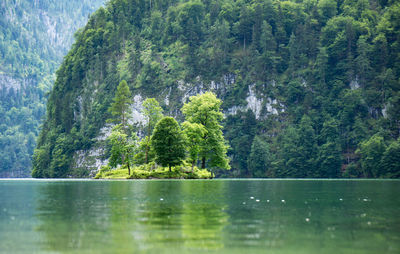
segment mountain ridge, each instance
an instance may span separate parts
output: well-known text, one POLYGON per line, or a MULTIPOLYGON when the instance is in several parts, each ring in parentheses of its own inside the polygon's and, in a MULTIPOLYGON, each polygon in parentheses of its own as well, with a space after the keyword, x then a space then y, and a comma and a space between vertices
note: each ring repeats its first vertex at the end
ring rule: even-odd
POLYGON ((228 174, 215 170, 219 176, 266 177, 399 177, 398 164, 389 164, 396 169, 370 167, 371 157, 385 165, 392 159, 383 156, 388 147, 399 142, 399 109, 395 102, 399 100, 399 67, 396 60, 399 52, 397 44, 400 34, 397 30, 400 5, 394 1, 274 1, 270 0, 256 1, 155 1, 151 4, 145 1, 111 0, 90 18, 86 27, 78 33, 76 42, 57 72, 57 79, 47 107, 47 117, 39 139, 34 161, 34 177, 74 177, 91 176, 105 160, 107 151, 104 141, 107 131, 105 120, 110 115, 107 111, 119 80, 127 80, 133 94, 133 104, 139 107, 141 98, 156 97, 168 115, 180 118, 179 109, 188 96, 211 90, 224 101, 222 108, 225 113, 225 135, 231 146, 230 154, 232 170, 228 174), (379 154, 375 154, 373 147, 381 147, 379 154), (263 163, 252 164, 249 158, 263 163))

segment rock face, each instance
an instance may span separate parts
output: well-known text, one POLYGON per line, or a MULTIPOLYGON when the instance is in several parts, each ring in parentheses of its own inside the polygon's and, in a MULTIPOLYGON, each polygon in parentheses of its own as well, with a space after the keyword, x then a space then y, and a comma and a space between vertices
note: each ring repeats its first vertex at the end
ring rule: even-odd
MULTIPOLYGON (((168 88, 167 92, 163 91, 159 91, 147 97, 155 97, 169 114, 179 119, 181 115, 180 109, 184 103, 188 102, 190 96, 201 94, 207 91, 211 91, 219 95, 221 100, 229 99, 228 96, 235 82, 234 74, 227 74, 217 81, 203 82, 199 76, 194 83, 189 83, 182 81, 176 81, 175 85, 168 88), (178 103, 175 103, 173 107, 170 106, 171 94, 178 99, 178 103)), ((109 162, 105 156, 106 139, 111 133, 112 125, 104 123, 101 128, 97 136, 95 136, 93 145, 88 150, 78 150, 74 152, 71 172, 81 172, 86 170, 87 176, 92 177, 97 173, 101 166, 105 165, 109 162)), ((246 112, 250 110, 257 120, 266 119, 271 115, 277 115, 281 112, 284 112, 284 105, 276 100, 265 96, 260 88, 257 90, 255 85, 250 85, 243 105, 235 105, 222 111, 226 117, 231 116, 246 112)), ((141 132, 140 127, 145 125, 146 121, 142 112, 142 103, 146 98, 140 91, 134 90, 132 96, 132 114, 128 122, 139 127, 139 137, 141 132)), ((90 101, 95 104, 93 94, 87 94, 88 97, 83 98, 80 96, 73 101, 81 106, 81 101, 90 101)), ((78 113, 83 111, 79 110, 73 113, 76 120, 82 121, 86 121, 86 117, 78 113)), ((75 177, 73 173, 69 177, 75 177)), ((92 105, 87 107, 94 107, 92 105)))

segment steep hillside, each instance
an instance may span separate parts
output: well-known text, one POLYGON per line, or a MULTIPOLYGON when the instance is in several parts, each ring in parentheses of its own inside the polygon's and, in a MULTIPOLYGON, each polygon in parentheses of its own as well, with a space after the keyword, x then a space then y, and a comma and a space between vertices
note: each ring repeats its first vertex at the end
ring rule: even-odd
POLYGON ((9 0, 2 0, 0 4, 0 144, 0 177, 16 177, 29 176, 31 169, 31 157, 36 144, 36 139, 38 135, 40 122, 45 113, 46 94, 55 80, 55 72, 73 42, 73 33, 85 24, 90 13, 97 9, 104 2, 100 0, 91 1, 87 0, 82 1, 74 0, 70 1, 62 0, 38 0, 34 1, 26 0, 17 1, 9 0))
POLYGON ((57 177, 92 176, 104 162, 106 151, 104 141, 111 127, 104 122, 110 116, 109 107, 119 81, 126 80, 132 92, 133 121, 140 129, 144 119, 140 114, 141 102, 148 97, 155 97, 161 104, 167 114, 181 119, 180 108, 189 96, 210 90, 216 93, 224 102, 222 106, 225 114, 225 135, 231 146, 230 152, 232 170, 225 174, 229 176, 256 177, 399 177, 400 144, 398 140, 400 128, 400 43, 400 5, 397 1, 361 0, 316 0, 298 1, 260 0, 256 1, 244 0, 178 1, 112 0, 90 17, 87 26, 77 34, 77 40, 58 71, 56 81, 47 105, 47 117, 40 135, 34 158, 34 177, 57 177))

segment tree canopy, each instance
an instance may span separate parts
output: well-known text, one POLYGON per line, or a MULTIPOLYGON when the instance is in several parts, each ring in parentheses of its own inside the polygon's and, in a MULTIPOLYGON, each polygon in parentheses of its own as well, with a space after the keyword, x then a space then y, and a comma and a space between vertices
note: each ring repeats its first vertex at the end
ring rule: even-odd
POLYGON ((154 132, 151 138, 151 143, 154 148, 156 155, 155 161, 164 166, 168 166, 171 172, 171 166, 179 165, 185 157, 185 153, 184 138, 181 129, 179 125, 175 119, 171 117, 164 117, 157 123, 155 127, 154 132))
POLYGON ((130 115, 132 112, 130 106, 132 101, 131 100, 131 93, 126 81, 122 80, 119 84, 117 88, 117 91, 114 98, 113 97, 113 102, 110 107, 109 110, 113 118, 110 119, 110 122, 113 122, 117 124, 121 124, 124 130, 126 128, 128 119, 129 119, 130 115))
POLYGON ((188 98, 190 102, 184 104, 182 108, 182 112, 189 123, 198 124, 197 128, 197 132, 203 132, 197 134, 203 134, 201 137, 201 141, 198 146, 199 153, 202 161, 202 168, 206 168, 206 161, 209 160, 209 166, 229 169, 229 160, 226 155, 228 147, 223 136, 221 122, 223 118, 223 115, 220 109, 222 102, 216 98, 216 95, 211 92, 206 92, 206 93, 188 98))

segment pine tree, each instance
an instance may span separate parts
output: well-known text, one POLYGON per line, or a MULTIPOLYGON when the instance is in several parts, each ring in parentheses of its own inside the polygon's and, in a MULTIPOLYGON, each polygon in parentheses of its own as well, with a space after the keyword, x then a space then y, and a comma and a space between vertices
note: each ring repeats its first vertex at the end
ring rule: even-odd
MULTIPOLYGON (((252 141, 251 151, 248 162, 248 167, 250 174, 251 172, 252 177, 266 177, 267 175, 268 170, 270 166, 271 159, 270 158, 269 145, 263 140, 258 136, 255 136, 253 142, 252 141)), ((271 172, 269 172, 268 176, 271 176, 271 172)))
POLYGON ((126 81, 122 80, 119 84, 117 88, 117 91, 114 98, 113 97, 113 102, 109 108, 109 112, 112 114, 113 118, 108 120, 108 122, 113 122, 117 124, 121 124, 124 131, 125 130, 126 130, 127 125, 127 121, 131 113, 130 105, 131 103, 131 93, 126 81))

